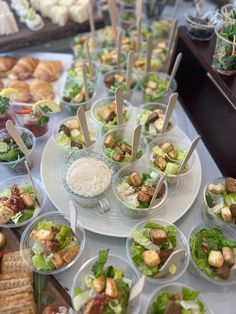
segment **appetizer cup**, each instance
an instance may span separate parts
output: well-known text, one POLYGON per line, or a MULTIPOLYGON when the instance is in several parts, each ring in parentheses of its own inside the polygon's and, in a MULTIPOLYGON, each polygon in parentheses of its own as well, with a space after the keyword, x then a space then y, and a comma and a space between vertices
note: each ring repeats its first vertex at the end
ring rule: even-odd
POLYGON ((92 65, 92 71, 90 71, 89 64, 87 59, 84 60, 80 59, 76 59, 78 60, 74 60, 71 66, 72 67, 67 70, 67 74, 69 78, 74 79, 72 78, 78 79, 78 78, 82 79, 83 77, 83 69, 82 71, 83 64, 85 61, 86 68, 87 78, 95 84, 96 84, 98 76, 98 72, 97 64, 95 61, 91 61, 92 65))
MULTIPOLYGON (((148 141, 151 141, 155 139, 160 133, 159 128, 156 128, 153 123, 148 123, 147 121, 148 117, 151 113, 148 112, 152 112, 155 110, 160 110, 165 114, 167 107, 167 105, 159 103, 147 103, 142 105, 141 105, 140 109, 141 109, 139 114, 138 117, 138 123, 142 125, 142 132, 145 137, 148 141)), ((174 114, 173 113, 166 131, 163 135, 168 135, 175 126, 176 124, 176 118, 174 114)), ((164 119, 164 116, 161 116, 161 114, 159 114, 159 119, 164 119)))
POLYGON ((107 47, 109 48, 103 48, 98 50, 96 56, 96 58, 98 66, 102 73, 106 73, 115 70, 124 69, 126 65, 126 62, 127 58, 126 53, 122 52, 121 53, 120 63, 118 65, 117 58, 117 49, 112 47, 107 47))
POLYGON ((106 198, 112 187, 112 177, 115 172, 115 168, 113 163, 107 158, 97 153, 86 151, 85 150, 81 152, 79 150, 75 150, 68 154, 67 154, 62 162, 63 166, 59 169, 60 173, 60 179, 62 187, 68 196, 76 202, 81 206, 87 208, 95 208, 95 211, 100 204, 100 212, 104 213, 110 209, 110 204, 106 198), (86 193, 80 194, 73 188, 68 185, 68 181, 71 177, 71 170, 75 165, 75 164, 87 162, 87 166, 82 165, 85 171, 87 171, 84 177, 81 182, 78 178, 76 179, 78 182, 90 184, 86 193), (102 174, 100 176, 95 176, 94 171, 94 167, 90 166, 92 161, 94 165, 95 160, 97 164, 95 170, 102 174), (101 181, 102 176, 106 179, 104 184, 104 181, 99 183, 96 181, 97 177, 101 181), (88 191, 94 191, 94 188, 97 193, 93 192, 94 195, 88 195, 88 191), (95 186, 102 187, 101 191, 96 191, 95 186), (101 168, 105 168, 107 172, 101 172, 101 168), (111 177, 108 181, 108 176, 111 177))
MULTIPOLYGON (((10 222, 4 224, 0 224, 0 227, 7 228, 16 228, 21 227, 31 222, 34 218, 40 214, 45 205, 46 201, 46 194, 41 182, 41 181, 36 178, 33 178, 38 200, 39 200, 40 206, 37 205, 36 201, 34 201, 34 205, 29 207, 31 208, 29 210, 25 205, 25 208, 21 215, 20 215, 18 220, 14 223, 12 219, 11 218, 10 222), (34 210, 32 210, 32 207, 34 207, 34 210), (24 215, 25 212, 25 217, 24 215)), ((27 175, 21 175, 23 176, 19 176, 11 177, 7 179, 0 184, 0 198, 3 196, 9 196, 9 198, 12 194, 9 190, 13 185, 17 185, 20 189, 24 188, 24 190, 21 194, 25 193, 29 193, 28 189, 32 189, 31 183, 27 175)), ((31 193, 34 194, 33 190, 29 192, 33 192, 31 193)), ((16 214, 15 217, 17 216, 16 214)))
POLYGON ((85 143, 84 138, 80 124, 77 116, 73 116, 65 119, 59 122, 56 126, 53 133, 54 138, 57 144, 67 152, 69 153, 71 150, 76 149, 81 150, 79 151, 87 150, 91 151, 94 150, 96 143, 100 137, 100 129, 98 125, 91 119, 87 118, 87 121, 89 133, 92 143, 87 147, 85 147, 85 143))
POLYGON ((56 224, 70 226, 70 220, 61 213, 57 212, 50 212, 42 215, 33 220, 26 228, 23 233, 21 237, 20 246, 21 255, 24 261, 30 269, 31 268, 34 272, 47 275, 52 275, 57 274, 64 271, 68 269, 77 262, 81 255, 83 251, 85 244, 85 232, 81 224, 77 220, 77 226, 75 236, 79 243, 79 250, 76 255, 69 263, 65 263, 62 267, 57 269, 51 270, 36 269, 32 262, 32 248, 35 242, 30 236, 30 235, 33 230, 37 230, 38 223, 45 221, 52 221, 56 224))
MULTIPOLYGON (((189 262, 190 257, 189 256, 188 247, 188 243, 186 238, 179 228, 175 225, 168 222, 164 220, 154 218, 154 219, 147 220, 140 222, 131 230, 130 234, 127 239, 126 244, 126 251, 128 258, 130 262, 137 270, 141 277, 144 274, 139 268, 135 262, 132 258, 132 255, 131 251, 133 243, 135 242, 132 236, 133 232, 137 230, 142 232, 146 224, 150 222, 157 224, 164 227, 176 227, 176 238, 177 244, 175 250, 180 249, 184 249, 186 250, 181 259, 177 265, 171 265, 169 272, 164 276, 159 278, 155 278, 155 275, 151 276, 146 275, 146 278, 149 282, 162 285, 170 282, 175 281, 183 275, 187 269, 189 262)), ((148 269, 150 270, 153 268, 151 267, 148 269)), ((142 265, 145 265, 144 261, 142 265)), ((157 276, 158 274, 157 270, 156 272, 157 276)))
MULTIPOLYGON (((109 254, 108 257, 107 261, 107 265, 112 266, 116 269, 120 269, 123 271, 125 278, 131 279, 132 283, 132 287, 138 282, 139 278, 135 269, 124 259, 119 256, 109 254)), ((94 264, 98 259, 98 257, 97 256, 90 259, 80 268, 75 276, 73 281, 72 286, 70 293, 72 299, 72 301, 75 296, 75 294, 76 288, 85 286, 84 285, 84 281, 86 277, 92 273, 92 267, 94 264)), ((141 296, 138 297, 134 300, 129 302, 128 309, 124 312, 128 314, 139 313, 140 311, 141 296)), ((82 310, 77 313, 82 314, 82 310)))
MULTIPOLYGON (((19 154, 20 150, 16 155, 15 152, 17 148, 16 147, 10 151, 14 152, 14 153, 13 157, 8 151, 7 155, 1 156, 4 152, 0 153, 0 165, 7 167, 7 168, 10 172, 14 172, 18 174, 23 174, 27 173, 27 171, 24 163, 26 159, 22 152, 21 155, 23 156, 19 158, 19 154)), ((29 166, 31 167, 32 165, 32 158, 31 154, 34 150, 36 142, 36 139, 32 132, 27 129, 23 128, 17 127, 18 132, 22 134, 24 132, 27 136, 27 137, 31 139, 31 143, 30 154, 27 161, 29 166)), ((4 130, 0 130, 0 145, 2 140, 11 138, 11 137, 5 128, 4 130)))
MULTIPOLYGON (((129 156, 127 156, 128 153, 125 154, 123 159, 119 161, 116 161, 110 154, 108 150, 110 148, 105 146, 105 141, 107 137, 111 137, 115 140, 122 141, 126 142, 129 146, 132 145, 132 140, 133 132, 127 127, 120 127, 122 128, 118 128, 108 131, 101 139, 100 146, 100 150, 104 156, 106 156, 113 162, 116 167, 116 169, 129 165, 131 162, 129 156)), ((146 157, 147 146, 147 142, 145 138, 141 135, 137 155, 140 151, 140 155, 139 158, 134 162, 144 162, 144 161, 146 157)))
POLYGON ((122 197, 118 190, 118 186, 124 182, 125 177, 129 177, 132 174, 136 172, 141 176, 144 174, 148 174, 152 173, 157 175, 157 184, 159 181, 160 173, 143 164, 138 164, 134 165, 128 166, 119 170, 115 175, 113 181, 113 192, 119 204, 119 207, 125 215, 131 218, 135 219, 139 219, 147 216, 157 212, 166 199, 168 194, 168 186, 165 180, 164 183, 164 190, 162 195, 158 197, 154 205, 150 207, 150 205, 145 208, 141 208, 135 201, 135 205, 139 206, 139 208, 133 205, 134 201, 129 201, 131 197, 122 197))
POLYGON ((126 100, 130 101, 131 98, 133 93, 136 89, 138 85, 136 76, 134 75, 132 75, 132 80, 131 85, 129 90, 127 89, 126 78, 126 71, 124 70, 118 70, 107 73, 104 77, 104 81, 105 89, 107 92, 108 96, 113 96, 115 95, 115 91, 120 85, 122 88, 123 96, 126 100), (123 79, 121 82, 117 82, 116 79, 118 75, 118 78, 123 77, 123 79))
POLYGON ((236 19, 236 5, 234 4, 227 4, 223 6, 220 10, 220 12, 223 16, 225 22, 227 22, 234 23, 236 19))
MULTIPOLYGON (((135 58, 133 70, 135 75, 138 79, 142 79, 146 72, 146 54, 142 52, 143 53, 137 53, 135 54, 135 58)), ((152 56, 151 62, 150 69, 151 67, 151 72, 155 72, 160 71, 162 64, 161 60, 158 58, 153 58, 152 56)))
MULTIPOLYGON (((203 278, 212 283, 218 285, 226 286, 230 285, 234 285, 236 282, 236 273, 235 269, 231 271, 228 279, 224 280, 214 274, 213 271, 209 270, 209 264, 208 267, 208 272, 211 272, 211 276, 208 276, 204 271, 199 268, 198 264, 206 270, 207 270, 206 266, 202 263, 208 260, 204 257, 201 258, 201 252, 196 254, 200 254, 199 261, 196 261, 196 257, 193 256, 193 249, 197 250, 198 248, 199 241, 193 241, 193 237, 203 229, 216 230, 221 233, 229 240, 234 242, 235 246, 233 249, 233 254, 235 254, 236 242, 236 232, 229 227, 225 225, 219 224, 215 222, 208 222, 210 223, 201 224, 194 227, 191 231, 188 238, 190 258, 190 262, 189 269, 191 272, 199 277, 203 278), (214 277, 210 277, 214 275, 214 277)), ((212 238, 208 236, 207 240, 209 237, 209 242, 212 238)), ((225 246, 229 246, 226 243, 225 246)), ((219 269, 216 266, 215 269, 219 269)), ((222 241, 225 242, 225 240, 222 241)), ((211 250, 211 248, 208 249, 211 250)), ((214 247, 214 242, 213 245, 214 247)), ((206 248, 207 250, 207 245, 206 248)), ((216 250, 218 249, 213 249, 216 250)))
MULTIPOLYGON (((117 121, 117 116, 113 119, 106 123, 106 120, 102 118, 99 114, 99 110, 104 106, 107 106, 113 102, 115 102, 115 97, 105 97, 100 99, 99 99, 93 103, 91 110, 91 115, 94 121, 96 121, 97 125, 105 132, 106 132, 113 129, 118 128, 117 121)), ((125 100, 124 99, 123 104, 126 112, 123 115, 123 122, 122 126, 126 126, 130 119, 132 114, 132 104, 125 100)))
MULTIPOLYGON (((151 297, 147 303, 146 307, 144 311, 145 314, 152 314, 156 313, 155 311, 155 307, 153 310, 153 306, 154 302, 156 302, 158 296, 162 295, 163 294, 180 294, 182 289, 185 288, 186 288, 189 290, 196 291, 195 289, 185 285, 183 283, 179 283, 178 282, 174 283, 170 283, 156 289, 153 293, 151 297)), ((203 304, 204 308, 204 313, 209 314, 213 314, 212 310, 211 309, 208 304, 202 296, 201 295, 196 298, 203 304)), ((192 300, 187 299, 190 301, 192 302, 192 300)))
MULTIPOLYGON (((148 37, 148 36, 152 34, 152 30, 149 28, 147 24, 143 23, 142 24, 141 29, 141 33, 142 41, 145 42, 147 41, 148 37)), ((137 27, 135 23, 132 26, 131 24, 129 28, 128 29, 128 35, 132 38, 136 38, 136 40, 138 35, 137 31, 137 27)))
POLYGON ((101 43, 97 39, 95 42, 93 38, 88 36, 78 35, 79 36, 75 36, 71 42, 71 47, 73 51, 76 58, 85 59, 87 59, 87 53, 85 45, 86 40, 88 40, 91 57, 93 59, 95 59, 95 55, 98 48, 99 49, 101 47, 101 43))
POLYGON ((169 19, 161 19, 163 20, 155 21, 157 20, 152 21, 151 26, 151 28, 153 32, 154 38, 161 39, 168 39, 170 30, 172 26, 172 23, 173 21, 169 19))
POLYGON ((165 103, 168 101, 170 95, 176 91, 177 89, 177 84, 175 79, 173 80, 169 89, 167 88, 170 77, 168 74, 160 72, 150 72, 143 76, 143 77, 140 83, 140 87, 143 94, 144 100, 144 101, 148 103, 152 102, 161 101, 165 103), (153 87, 151 83, 149 82, 153 82, 155 83, 153 87))
MULTIPOLYGON (((160 136, 152 141, 149 145, 148 157, 150 165, 162 173, 166 173, 166 171, 165 170, 161 170, 159 167, 154 164, 154 155, 153 151, 154 147, 159 146, 160 148, 163 144, 167 143, 171 143, 174 147, 174 149, 180 151, 183 155, 181 159, 174 159, 170 158, 166 153, 165 155, 165 159, 178 165, 179 164, 180 165, 182 160, 185 156, 185 151, 186 153, 189 149, 191 144, 189 139, 185 138, 172 137, 164 135, 160 136)), ((188 162, 184 172, 180 174, 174 174, 170 173, 173 171, 168 171, 167 174, 167 182, 170 183, 176 183, 180 180, 182 179, 189 174, 192 170, 195 163, 195 157, 193 152, 188 162)))
MULTIPOLYGON (((100 30, 95 33, 97 33, 99 42, 101 42, 103 48, 104 47, 109 47, 113 46, 114 48, 116 41, 116 34, 114 34, 114 31, 112 27, 110 26, 106 26, 105 28, 101 29, 100 30)), ((117 29, 117 34, 119 30, 121 30, 123 34, 123 36, 125 32, 119 26, 117 29)))

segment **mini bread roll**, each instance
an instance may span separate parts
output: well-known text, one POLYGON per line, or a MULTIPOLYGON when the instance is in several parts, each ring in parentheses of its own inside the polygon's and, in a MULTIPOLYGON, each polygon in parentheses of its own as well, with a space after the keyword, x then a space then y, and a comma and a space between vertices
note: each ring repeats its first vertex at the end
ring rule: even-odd
POLYGON ((0 57, 0 78, 5 78, 8 74, 8 70, 9 72, 16 63, 17 61, 15 58, 11 57, 0 57))
POLYGON ((54 92, 52 84, 48 82, 40 80, 34 80, 30 86, 30 90, 31 96, 34 102, 36 102, 43 99, 48 99, 53 100, 54 98, 54 92))
POLYGON ((17 90, 20 94, 20 96, 16 98, 16 101, 19 102, 28 102, 31 98, 30 89, 29 85, 25 82, 18 80, 12 80, 14 81, 10 81, 8 85, 9 88, 13 88, 17 90))
POLYGON ((46 60, 48 61, 40 61, 38 65, 33 74, 36 79, 42 80, 50 82, 53 82, 59 79, 60 75, 61 74, 63 70, 63 66, 61 62, 57 60, 51 60, 53 61, 46 60))

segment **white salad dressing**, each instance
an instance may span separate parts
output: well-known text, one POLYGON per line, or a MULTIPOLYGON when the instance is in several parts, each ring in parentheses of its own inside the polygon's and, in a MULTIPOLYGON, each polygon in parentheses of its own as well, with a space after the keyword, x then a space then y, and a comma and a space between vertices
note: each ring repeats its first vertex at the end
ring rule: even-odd
POLYGON ((70 189, 77 194, 83 196, 87 197, 91 197, 99 195, 103 193, 108 187, 111 181, 112 175, 111 169, 102 161, 89 157, 85 157, 75 161, 70 167, 67 173, 66 178, 67 183, 70 189))

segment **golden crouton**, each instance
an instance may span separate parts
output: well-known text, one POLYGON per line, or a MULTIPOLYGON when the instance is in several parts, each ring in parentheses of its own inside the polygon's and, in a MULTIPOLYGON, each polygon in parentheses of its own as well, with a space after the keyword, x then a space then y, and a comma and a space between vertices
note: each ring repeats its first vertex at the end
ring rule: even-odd
POLYGON ((155 167, 156 166, 162 171, 166 168, 167 162, 164 157, 160 156, 161 155, 156 155, 154 162, 155 167))
POLYGON ((208 191, 213 193, 216 194, 220 194, 224 192, 225 190, 225 186, 222 184, 209 184, 208 189, 208 191))
POLYGON ((173 145, 169 142, 164 143, 162 146, 161 144, 161 149, 166 153, 170 152, 170 151, 174 150, 174 149, 173 145))
POLYGON ((146 94, 150 96, 154 95, 153 94, 153 90, 150 88, 146 88, 145 91, 146 94))
POLYGON ((79 250, 79 247, 77 245, 75 245, 71 247, 67 250, 67 252, 63 255, 62 259, 63 257, 63 259, 66 263, 70 263, 74 258, 77 254, 79 250))
POLYGON ((139 192, 137 196, 138 201, 143 202, 150 202, 151 198, 151 196, 142 192, 139 192))
POLYGON ((167 153, 169 157, 173 159, 177 159, 178 153, 178 151, 174 149, 172 150, 167 153))
POLYGON ((115 115, 116 115, 114 111, 113 112, 110 108, 106 107, 102 107, 98 110, 98 114, 107 122, 108 122, 114 119, 115 115))
POLYGON ((164 118, 163 118, 159 116, 159 119, 154 122, 154 125, 158 133, 160 133, 162 129, 164 122, 164 118))
POLYGON ((115 282, 114 279, 110 278, 107 278, 106 281, 106 285, 105 294, 110 297, 112 298, 116 298, 118 297, 118 293, 119 293, 115 282))
POLYGON ((32 207, 34 204, 34 200, 29 193, 24 193, 20 195, 21 198, 25 207, 28 208, 32 207))
POLYGON ((51 260, 54 266, 58 269, 62 268, 64 264, 64 261, 60 253, 56 252, 52 255, 51 260))
POLYGON ((79 129, 80 127, 80 125, 79 120, 75 119, 70 119, 72 120, 68 120, 66 123, 66 126, 71 130, 75 129, 79 129))
POLYGON ((236 192, 236 179, 229 177, 228 177, 225 182, 226 186, 227 193, 228 192, 236 192))
POLYGON ((153 90, 157 88, 157 83, 152 81, 148 81, 147 86, 149 88, 153 90))
POLYGON ((108 135, 105 140, 104 142, 104 146, 107 148, 114 148, 116 144, 115 139, 111 136, 113 135, 108 135))
POLYGON ((121 83, 125 81, 125 77, 121 75, 115 75, 115 78, 118 83, 121 83))
POLYGON ((14 212, 8 207, 3 205, 0 205, 0 224, 4 224, 8 222, 11 218, 12 217, 14 216, 14 212))
POLYGON ((142 179, 140 175, 136 172, 132 173, 129 177, 129 178, 133 186, 140 186, 142 182, 142 179))
POLYGON ((99 276, 99 277, 94 279, 92 283, 93 288, 94 288, 97 293, 102 293, 105 289, 106 285, 106 281, 104 277, 105 276, 99 276))
POLYGON ((224 261, 223 255, 222 255, 221 251, 216 251, 212 250, 211 252, 210 250, 210 253, 208 257, 208 261, 209 265, 215 267, 219 268, 223 265, 224 261))
POLYGON ((142 254, 144 261, 145 264, 150 267, 154 267, 160 264, 161 262, 160 256, 159 255, 157 251, 153 249, 149 249, 151 250, 148 250, 142 253, 142 254))
POLYGON ((155 191, 155 188, 152 186, 142 186, 141 191, 142 192, 148 195, 153 196, 155 191))
POLYGON ((229 247, 223 247, 222 250, 223 257, 225 262, 229 265, 231 266, 234 265, 234 257, 233 250, 229 247))
POLYGON ((223 218, 224 221, 227 222, 232 222, 232 214, 229 207, 226 206, 226 207, 221 208, 221 214, 223 218))
POLYGON ((51 230, 47 230, 42 229, 38 230, 32 230, 31 235, 30 233, 30 237, 36 241, 40 241, 51 240, 53 238, 53 234, 51 230))
POLYGON ((84 97, 85 95, 83 90, 81 90, 80 93, 79 93, 75 96, 73 100, 74 102, 78 102, 78 103, 83 101, 84 99, 84 97))
POLYGON ((131 155, 132 153, 132 147, 123 143, 120 145, 120 147, 121 151, 125 153, 127 153, 131 155))

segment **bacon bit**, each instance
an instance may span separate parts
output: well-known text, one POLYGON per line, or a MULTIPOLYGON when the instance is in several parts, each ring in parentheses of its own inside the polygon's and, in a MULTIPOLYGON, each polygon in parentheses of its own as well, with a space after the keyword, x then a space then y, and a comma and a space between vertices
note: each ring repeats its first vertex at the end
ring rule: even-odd
POLYGON ((103 293, 104 294, 97 295, 95 299, 93 300, 95 301, 93 307, 94 311, 95 309, 97 314, 102 314, 103 311, 105 307, 108 303, 110 299, 110 298, 103 293))

